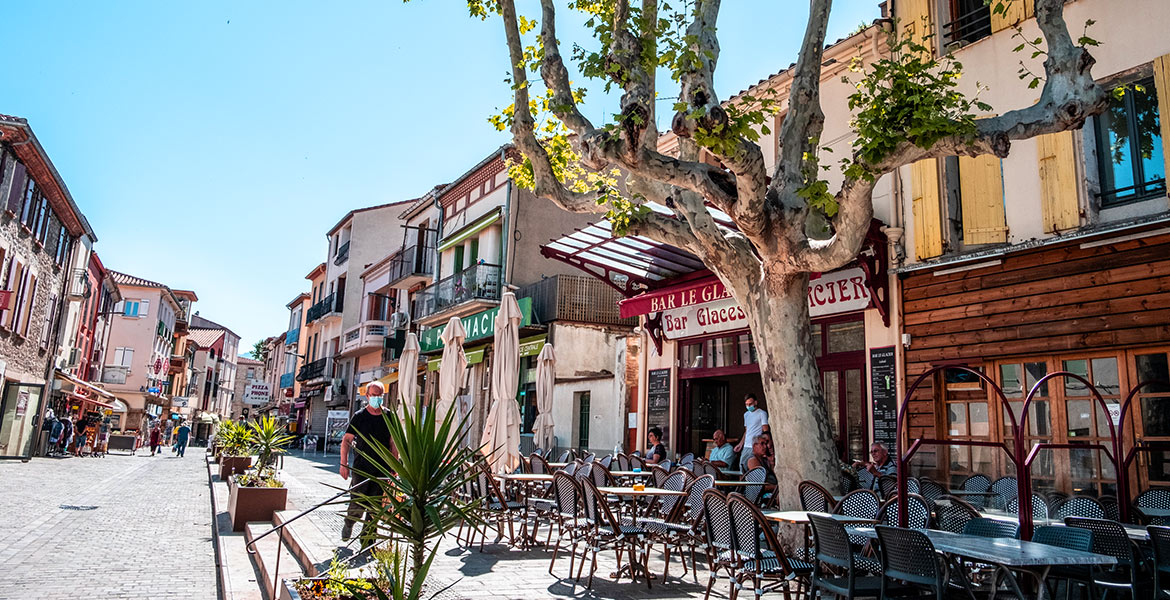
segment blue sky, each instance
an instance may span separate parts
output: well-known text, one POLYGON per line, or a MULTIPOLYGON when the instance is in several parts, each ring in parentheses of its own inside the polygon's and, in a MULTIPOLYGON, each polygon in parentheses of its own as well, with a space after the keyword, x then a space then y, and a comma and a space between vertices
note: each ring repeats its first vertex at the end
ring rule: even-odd
MULTIPOLYGON (((0 112, 27 118, 99 237, 97 249, 107 267, 197 292, 199 314, 226 325, 242 336, 241 349, 287 328, 286 303, 308 286, 303 276, 325 257, 325 231, 352 208, 412 198, 457 176, 508 139, 485 119, 511 100, 503 79, 508 66, 500 22, 469 19, 461 0, 358 0, 330 3, 284 0, 158 2, 154 0, 103 2, 38 0, 5 6, 5 75, 0 80, 0 112)), ((806 3, 789 0, 725 0, 720 21, 721 60, 715 83, 724 98, 793 62, 805 24, 806 3)), ((830 41, 879 16, 876 0, 839 0, 828 32, 830 41)), ((579 39, 578 18, 563 10, 559 30, 564 44, 579 39)), ((586 108, 596 121, 616 107, 616 100, 595 94, 586 108)), ((534 15, 535 2, 521 0, 521 11, 534 15)))

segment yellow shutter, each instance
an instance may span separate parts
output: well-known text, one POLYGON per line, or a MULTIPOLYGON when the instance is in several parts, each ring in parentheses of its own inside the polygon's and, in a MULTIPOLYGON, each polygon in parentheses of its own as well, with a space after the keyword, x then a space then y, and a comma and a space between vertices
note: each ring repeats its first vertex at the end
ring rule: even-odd
POLYGON ((898 28, 899 38, 903 39, 907 37, 929 48, 933 48, 933 38, 929 37, 933 32, 933 24, 931 6, 933 0, 897 0, 895 7, 895 16, 898 22, 898 28))
POLYGON ((991 0, 992 13, 991 17, 992 31, 997 32, 1010 27, 1017 25, 1034 16, 1034 0, 991 0), (1002 13, 996 13, 994 9, 998 2, 1002 1, 1006 3, 1006 12, 1002 13))
POLYGON ((1041 209, 1044 231, 1049 233, 1076 228, 1079 224, 1078 180, 1076 175, 1073 131, 1065 131, 1037 137, 1039 172, 1041 183, 1041 209))
POLYGON ((959 172, 964 244, 968 245, 998 243, 1006 242, 1006 224, 1004 210, 1002 177, 1000 159, 993 155, 984 155, 976 157, 959 156, 959 172))
POLYGON ((1170 53, 1159 57, 1154 60, 1155 80, 1156 93, 1158 97, 1158 103, 1165 167, 1164 176, 1170 179, 1170 53))
POLYGON ((926 259, 942 254, 942 238, 938 174, 935 158, 916 162, 912 166, 912 207, 914 219, 914 234, 917 259, 926 259))

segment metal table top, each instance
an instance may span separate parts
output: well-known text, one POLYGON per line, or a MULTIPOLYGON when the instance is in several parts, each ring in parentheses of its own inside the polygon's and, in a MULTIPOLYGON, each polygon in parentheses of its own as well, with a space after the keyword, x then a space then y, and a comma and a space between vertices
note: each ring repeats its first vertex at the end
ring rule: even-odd
MULTIPOLYGON (((1112 565, 1117 563, 1114 557, 1009 538, 992 538, 935 530, 918 530, 927 535, 937 551, 957 555, 979 561, 1011 567, 1028 567, 1058 565, 1112 565)), ((877 539, 876 529, 870 527, 853 528, 852 532, 868 537, 877 539)))

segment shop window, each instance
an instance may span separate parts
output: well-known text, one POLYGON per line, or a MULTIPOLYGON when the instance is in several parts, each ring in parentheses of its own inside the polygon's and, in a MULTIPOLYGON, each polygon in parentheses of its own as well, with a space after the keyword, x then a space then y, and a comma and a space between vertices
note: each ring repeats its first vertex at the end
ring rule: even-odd
MULTIPOLYGON (((1042 361, 999 364, 1000 385, 1017 423, 1023 421, 1023 404, 1029 392, 1036 390, 1028 411, 1027 430, 1024 436, 1025 448, 1029 449, 1039 443, 1052 442, 1052 406, 1049 392, 1051 380, 1036 385, 1048 372, 1048 364, 1042 361)), ((1042 450, 1034 462, 1031 469, 1034 485, 1038 490, 1051 490, 1056 488, 1055 473, 1056 469, 1054 452, 1050 450, 1042 450)), ((1014 448, 1015 440, 1007 407, 1002 407, 1002 438, 1010 448, 1014 448)), ((1010 466, 1005 463, 1005 472, 1010 466)))
MULTIPOLYGON (((991 433, 988 404, 981 380, 967 371, 960 369, 945 369, 942 375, 944 391, 947 439, 970 441, 989 441, 991 433)), ((947 455, 951 486, 958 486, 970 475, 975 473, 992 474, 997 451, 989 447, 966 446, 948 446, 947 455)))
POLYGON ((575 401, 578 411, 578 448, 584 450, 589 449, 590 425, 591 415, 590 396, 590 392, 575 392, 575 401))
POLYGON ((1166 194, 1166 178, 1157 94, 1154 79, 1150 77, 1116 89, 1110 94, 1108 109, 1094 118, 1094 124, 1100 181, 1101 207, 1108 207, 1160 196, 1166 194))
POLYGON ((863 320, 832 323, 828 324, 828 352, 832 354, 865 350, 865 333, 863 320))
POLYGON ((679 366, 684 369, 705 368, 721 368, 751 366, 757 363, 758 359, 756 348, 750 334, 743 334, 710 339, 694 343, 682 345, 679 354, 679 366))
MULTIPOLYGON (((1149 382, 1140 391, 1134 401, 1140 404, 1131 408, 1132 411, 1140 411, 1139 423, 1142 441, 1170 442, 1170 371, 1167 351, 1166 352, 1138 353, 1134 358, 1134 385, 1149 382)), ((1164 452, 1144 452, 1138 456, 1138 463, 1143 472, 1144 478, 1152 485, 1170 486, 1170 458, 1164 452)))

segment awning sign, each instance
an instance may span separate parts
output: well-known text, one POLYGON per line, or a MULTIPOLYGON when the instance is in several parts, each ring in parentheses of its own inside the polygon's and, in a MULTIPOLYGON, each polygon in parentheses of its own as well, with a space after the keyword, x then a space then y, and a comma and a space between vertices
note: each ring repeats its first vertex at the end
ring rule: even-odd
MULTIPOLYGON (((724 297, 715 301, 662 310, 662 328, 665 339, 675 339, 737 330, 749 327, 746 315, 733 297, 724 297)), ((870 291, 863 271, 859 268, 852 268, 823 275, 809 282, 808 297, 810 317, 817 317, 867 309, 870 305, 870 291)), ((689 300, 692 296, 688 293, 674 301, 689 300)), ((723 288, 721 284, 716 288, 709 289, 713 293, 721 292, 723 288)), ((699 292, 709 288, 699 287, 690 291, 699 292)), ((660 303, 670 301, 659 298, 660 303)))
MULTIPOLYGON (((465 344, 470 342, 494 336, 494 322, 499 309, 495 307, 461 319, 466 333, 465 344)), ((446 326, 445 324, 430 328, 422 332, 419 336, 420 351, 427 352, 441 349, 443 345, 440 337, 446 326)), ((518 302, 522 316, 520 327, 532 325, 532 298, 519 298, 518 302)))

